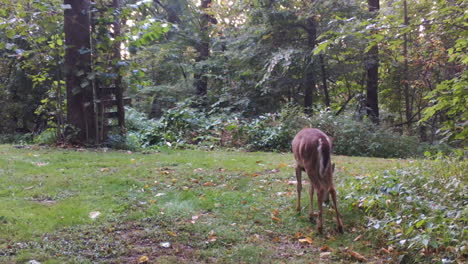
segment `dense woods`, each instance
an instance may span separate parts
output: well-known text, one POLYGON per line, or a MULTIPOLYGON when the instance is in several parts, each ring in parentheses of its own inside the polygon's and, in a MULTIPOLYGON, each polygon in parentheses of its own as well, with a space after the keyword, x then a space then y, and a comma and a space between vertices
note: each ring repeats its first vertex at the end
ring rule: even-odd
POLYGON ((293 134, 304 126, 318 126, 335 138, 338 153, 356 155, 407 156, 465 146, 467 135, 467 18, 465 1, 307 1, 253 0, 229 1, 220 0, 134 1, 129 0, 97 1, 20 0, 14 2, 2 0, 0 4, 0 121, 1 142, 34 141, 38 143, 74 143, 131 148, 197 145, 239 147, 255 150, 288 150, 293 134))
POLYGON ((468 1, 458 0, 27 0, 0 0, 0 263, 424 263, 468 263, 467 219, 468 59, 468 1), (317 216, 308 204, 315 204, 310 195, 295 195, 302 189, 317 193, 317 216), (295 140, 295 158, 291 148, 294 136, 305 127, 319 128, 323 133, 309 129, 295 140), (329 193, 332 203, 323 202, 329 193))

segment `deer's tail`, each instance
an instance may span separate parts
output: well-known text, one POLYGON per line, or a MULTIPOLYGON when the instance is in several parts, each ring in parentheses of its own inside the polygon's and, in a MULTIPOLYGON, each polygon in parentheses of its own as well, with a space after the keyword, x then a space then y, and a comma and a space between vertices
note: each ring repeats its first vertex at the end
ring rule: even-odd
POLYGON ((318 160, 318 169, 319 177, 322 179, 326 178, 325 177, 325 173, 327 169, 330 164, 330 148, 329 144, 326 144, 329 142, 323 142, 322 138, 319 138, 319 142, 317 150, 318 160))

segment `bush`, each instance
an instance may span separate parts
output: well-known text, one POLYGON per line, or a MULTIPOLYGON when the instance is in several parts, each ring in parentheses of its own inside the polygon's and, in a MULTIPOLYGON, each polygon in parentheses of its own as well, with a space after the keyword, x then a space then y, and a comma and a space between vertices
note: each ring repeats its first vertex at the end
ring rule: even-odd
POLYGON ((438 258, 454 259, 466 253, 467 244, 465 239, 467 214, 466 207, 466 198, 467 188, 465 182, 465 176, 468 169, 468 163, 465 159, 460 161, 449 158, 445 158, 437 160, 416 162, 411 168, 402 169, 364 177, 350 178, 342 188, 352 190, 346 196, 344 201, 351 207, 363 209, 368 216, 368 228, 384 233, 388 245, 401 250, 408 251, 414 256, 422 257, 419 261, 433 263, 438 258))
POLYGON ((0 134, 0 144, 27 144, 32 142, 33 137, 31 133, 27 133, 25 134, 0 134))
POLYGON ((193 145, 214 147, 215 146, 245 148, 250 151, 290 151, 290 145, 293 138, 298 131, 305 127, 317 127, 332 137, 334 148, 334 154, 354 156, 365 156, 391 158, 402 158, 421 155, 426 151, 427 147, 422 147, 416 137, 405 136, 380 126, 376 126, 367 120, 356 120, 351 113, 345 113, 337 117, 330 112, 326 111, 319 112, 311 117, 303 114, 302 108, 287 105, 278 113, 272 113, 249 119, 242 118, 235 114, 206 112, 195 109, 190 107, 191 101, 187 101, 169 110, 160 118, 156 120, 150 120, 143 114, 131 108, 127 108, 127 122, 130 138, 123 141, 131 140, 132 145, 137 145, 142 148, 166 146, 177 148, 193 145))
POLYGON ((34 143, 39 144, 46 144, 48 145, 53 144, 57 142, 57 136, 56 129, 54 128, 48 128, 34 138, 34 143))
POLYGON ((311 118, 311 126, 316 127, 322 130, 333 138, 334 153, 339 155, 358 156, 364 156, 390 158, 402 158, 418 155, 419 140, 415 137, 407 136, 396 133, 390 129, 374 125, 368 120, 355 120, 349 112, 337 117, 329 112, 319 112, 321 113, 311 118))

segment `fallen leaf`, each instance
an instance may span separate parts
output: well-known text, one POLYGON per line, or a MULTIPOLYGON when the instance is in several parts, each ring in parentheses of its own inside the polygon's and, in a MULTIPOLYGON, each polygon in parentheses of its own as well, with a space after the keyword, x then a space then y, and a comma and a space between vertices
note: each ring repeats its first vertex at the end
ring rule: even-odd
POLYGON ((323 258, 321 259, 325 258, 329 258, 331 254, 331 252, 323 252, 321 253, 320 254, 320 258, 323 258))
POLYGON ((168 248, 171 247, 171 243, 169 242, 161 242, 159 245, 164 248, 168 248))
POLYGON ((355 242, 359 240, 363 237, 362 233, 361 235, 358 235, 353 241, 355 242))
POLYGON ((253 177, 257 177, 261 175, 262 174, 256 173, 252 173, 251 176, 253 177))
POLYGON ((297 240, 301 243, 305 243, 312 244, 313 242, 312 238, 308 237, 306 237, 302 239, 297 240))
POLYGON ((207 182, 202 184, 204 185, 202 186, 209 187, 207 186, 212 186, 216 185, 212 182, 207 182))
MULTIPOLYGON (((286 182, 288 183, 286 184, 291 185, 297 185, 298 182, 294 180, 290 180, 286 182)), ((302 181, 302 185, 308 184, 307 183, 307 181, 302 181)))
POLYGON ((138 260, 138 264, 144 264, 148 263, 149 259, 147 256, 141 256, 138 260))
POLYGON ((284 163, 280 163, 278 166, 278 168, 282 168, 287 167, 287 164, 283 162, 284 163))
POLYGON ((158 193, 154 196, 157 197, 165 195, 165 193, 158 193))
POLYGON ((194 172, 202 172, 205 170, 202 168, 198 168, 194 169, 194 172))
POLYGON ((174 237, 178 236, 177 235, 176 233, 172 231, 168 231, 168 234, 174 237))
POLYGON ((101 212, 97 211, 94 211, 89 213, 89 217, 92 219, 96 219, 99 215, 100 217, 101 212))
POLYGON ((280 213, 279 212, 276 208, 273 212, 273 215, 276 216, 280 213))
POLYGON ((40 167, 48 165, 50 163, 44 162, 38 162, 33 164, 35 164, 35 165, 40 167))
POLYGON ((149 202, 150 204, 154 204, 155 202, 155 200, 150 200, 149 202))
POLYGON ((328 252, 333 250, 328 246, 326 244, 324 247, 323 245, 320 249, 321 252, 328 252))
POLYGON ((349 255, 353 257, 355 259, 361 262, 368 260, 365 257, 358 253, 354 251, 350 250, 348 250, 349 255))
POLYGON ((302 237, 304 237, 304 235, 300 232, 299 232, 295 234, 294 238, 298 239, 302 237))
POLYGON ((111 170, 108 168, 101 168, 100 171, 103 172, 107 172, 111 170))
POLYGON ((280 238, 279 237, 275 237, 271 240, 274 242, 280 242, 280 238))
POLYGON ((217 238, 215 235, 214 229, 213 231, 212 229, 209 233, 209 237, 208 242, 214 242, 218 239, 217 238))
POLYGON ((382 248, 381 247, 380 251, 386 254, 391 254, 391 253, 388 249, 382 248))
POLYGON ((279 222, 281 222, 281 219, 275 216, 272 216, 272 220, 279 222))

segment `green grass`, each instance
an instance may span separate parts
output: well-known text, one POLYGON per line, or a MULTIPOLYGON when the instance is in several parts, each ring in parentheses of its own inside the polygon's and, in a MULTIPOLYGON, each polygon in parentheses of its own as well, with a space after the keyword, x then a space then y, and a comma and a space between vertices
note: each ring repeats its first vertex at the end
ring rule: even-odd
POLYGON ((342 235, 335 232, 334 213, 325 206, 325 232, 322 236, 315 232, 315 225, 307 220, 308 195, 303 195, 303 210, 300 215, 294 211, 296 199, 295 185, 288 182, 295 180, 292 167, 293 159, 291 154, 185 150, 169 150, 151 153, 130 153, 122 151, 87 150, 44 148, 36 146, 18 149, 10 145, 0 145, 0 263, 25 263, 32 259, 45 263, 136 263, 140 257, 147 256, 150 263, 316 263, 355 263, 348 251, 356 251, 375 263, 397 260, 401 253, 383 254, 378 250, 386 245, 384 232, 369 232, 366 213, 355 206, 356 199, 345 198, 352 193, 355 179, 413 167, 407 160, 345 157, 332 157, 338 168, 336 176, 340 208, 346 231, 342 235), (332 252, 329 258, 320 260, 320 249, 327 245, 332 252), (313 244, 299 243, 300 238, 311 237, 313 244), (102 215, 92 220, 89 213, 99 211, 102 215), (169 249, 162 246, 162 242, 170 242, 169 249), (352 241, 362 233, 362 239, 352 241))

